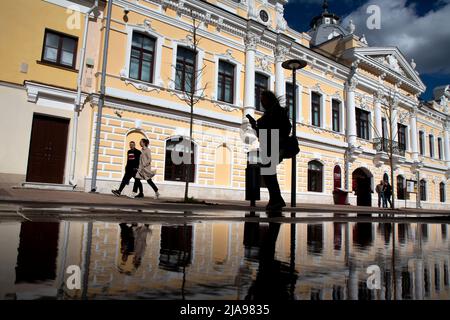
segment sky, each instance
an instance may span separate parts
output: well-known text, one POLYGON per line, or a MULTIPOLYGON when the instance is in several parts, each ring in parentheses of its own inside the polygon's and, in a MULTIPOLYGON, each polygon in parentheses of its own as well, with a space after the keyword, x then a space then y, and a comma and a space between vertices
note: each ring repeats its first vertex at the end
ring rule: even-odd
MULTIPOLYGON (((397 46, 406 57, 408 61, 415 60, 420 77, 427 87, 427 90, 421 99, 429 100, 433 98, 433 89, 437 86, 450 84, 450 0, 329 0, 329 12, 337 14, 342 17, 342 24, 346 27, 350 18, 356 26, 355 34, 360 35, 364 34, 370 46, 397 46), (366 10, 372 4, 379 5, 381 22, 380 29, 371 30, 367 28, 366 22, 370 15, 366 10)), ((308 32, 311 19, 322 12, 323 0, 290 0, 285 7, 285 17, 290 27, 301 32, 308 32)))

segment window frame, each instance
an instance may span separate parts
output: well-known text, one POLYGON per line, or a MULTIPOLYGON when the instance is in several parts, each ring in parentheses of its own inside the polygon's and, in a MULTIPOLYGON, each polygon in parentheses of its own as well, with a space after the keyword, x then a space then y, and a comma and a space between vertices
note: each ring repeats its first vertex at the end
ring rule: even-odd
POLYGON ((445 183, 441 181, 439 184, 439 199, 441 203, 445 203, 446 201, 446 185, 445 183))
POLYGON ((423 131, 419 131, 419 154, 423 156, 425 155, 425 132, 423 131))
POLYGON ((437 140, 438 148, 438 156, 439 160, 443 160, 443 151, 442 153, 443 149, 442 138, 440 137, 439 136, 437 140))
POLYGON ((405 124, 398 123, 397 126, 397 131, 398 131, 397 135, 399 150, 401 150, 406 151, 407 147, 407 138, 408 126, 404 125, 405 124), (403 149, 402 147, 403 145, 403 149))
POLYGON ((257 111, 264 112, 260 99, 261 94, 263 91, 270 90, 270 76, 264 73, 257 71, 255 71, 255 84, 254 82, 255 88, 254 93, 255 99, 254 104, 255 102, 255 110, 257 111), (266 80, 266 87, 260 86, 262 85, 257 84, 257 77, 259 76, 264 77, 266 80))
POLYGON ((183 92, 188 93, 197 92, 197 87, 198 79, 193 75, 197 73, 197 65, 198 51, 196 52, 192 49, 187 46, 178 45, 176 50, 175 61, 175 66, 174 89, 183 92), (191 88, 193 91, 190 92, 186 91, 186 66, 191 66, 193 69, 191 88), (185 58, 179 60, 179 52, 180 48, 183 50, 190 51, 193 55, 193 61, 192 65, 187 63, 185 58), (178 64, 181 60, 183 67, 182 75, 181 88, 177 88, 177 82, 176 78, 178 73, 178 64))
POLYGON ((318 128, 322 127, 322 102, 323 94, 320 94, 322 93, 316 91, 312 91, 311 94, 311 103, 310 107, 311 117, 311 125, 318 128), (318 124, 315 124, 314 121, 316 113, 317 113, 318 124), (318 99, 318 106, 314 101, 313 97, 317 97, 318 99))
POLYGON ((358 138, 365 140, 370 140, 370 116, 372 114, 368 111, 364 110, 360 108, 355 108, 356 129, 356 133, 358 138), (367 116, 367 119, 363 121, 361 117, 362 115, 367 116), (366 124, 362 127, 363 122, 364 123, 366 124), (362 134, 360 133, 364 133, 364 135, 362 134))
MULTIPOLYGON (((175 165, 171 160, 171 156, 167 154, 170 152, 167 147, 169 142, 177 142, 175 145, 182 142, 183 140, 188 138, 181 136, 176 137, 171 137, 165 140, 164 149, 164 175, 163 177, 164 181, 177 182, 185 182, 182 176, 179 180, 171 176, 168 179, 167 174, 170 168, 171 174, 177 175, 173 173, 177 168, 175 167, 180 166, 184 175, 186 163, 175 165), (170 165, 168 167, 168 161, 171 161, 170 165)), ((197 175, 197 146, 194 141, 191 141, 192 152, 191 159, 193 163, 188 165, 192 166, 191 171, 192 176, 191 177, 190 183, 196 183, 197 175)))
POLYGON ((430 158, 434 158, 435 157, 434 142, 434 136, 433 134, 429 134, 429 154, 430 158))
POLYGON ((317 160, 313 160, 309 162, 308 161, 307 186, 307 191, 310 192, 323 193, 324 191, 324 180, 323 182, 324 174, 324 165, 320 162, 317 160), (316 188, 313 188, 313 178, 318 179, 316 184, 316 188), (321 170, 316 170, 311 168, 312 165, 317 165, 320 169, 321 170))
POLYGON ((397 186, 397 199, 400 200, 406 200, 406 196, 407 197, 405 185, 406 181, 405 177, 401 175, 398 175, 397 178, 396 182, 397 186), (400 180, 401 182, 401 188, 400 185, 400 180))
POLYGON ((141 81, 149 83, 154 83, 155 71, 155 65, 157 45, 157 38, 137 30, 133 30, 132 35, 129 66, 129 78, 134 80, 141 81), (133 39, 136 34, 138 34, 145 38, 153 40, 153 52, 151 52, 142 48, 138 48, 133 46, 133 39), (142 69, 143 55, 144 53, 151 54, 152 57, 150 73, 150 78, 148 81, 142 79, 142 69), (131 77, 131 67, 132 59, 131 55, 133 50, 140 50, 139 66, 138 73, 138 78, 131 77))
POLYGON ((422 179, 419 183, 419 189, 420 201, 427 201, 427 185, 426 180, 422 179))
POLYGON ((333 98, 334 99, 331 99, 331 120, 332 124, 331 127, 332 131, 340 133, 341 131, 342 133, 341 123, 342 119, 341 118, 341 111, 342 105, 341 101, 333 98), (335 114, 337 114, 337 129, 336 131, 335 124, 335 114), (337 109, 336 111, 336 107, 337 105, 337 109))
POLYGON ((46 28, 44 32, 44 36, 41 57, 41 62, 48 64, 54 65, 60 67, 75 70, 77 63, 78 43, 79 39, 78 37, 61 32, 52 29, 46 28), (45 50, 47 47, 46 43, 47 41, 47 37, 49 33, 59 37, 58 41, 57 56, 56 61, 47 60, 45 57, 45 50), (70 39, 75 41, 74 52, 72 52, 73 56, 72 65, 68 65, 61 63, 62 49, 63 42, 64 38, 70 39))
POLYGON ((226 102, 224 103, 234 104, 236 99, 235 97, 236 91, 235 93, 236 69, 236 64, 233 63, 229 61, 223 59, 219 59, 218 61, 217 80, 217 85, 216 87, 217 93, 216 97, 217 101, 226 102), (226 101, 225 98, 225 81, 227 77, 232 79, 231 80, 231 101, 226 101), (233 72, 234 73, 230 76, 225 74, 226 73, 221 73, 220 68, 221 63, 226 64, 232 66, 233 72), (222 85, 222 92, 219 92, 219 85, 223 80, 222 85), (223 95, 221 98, 221 94, 223 95))

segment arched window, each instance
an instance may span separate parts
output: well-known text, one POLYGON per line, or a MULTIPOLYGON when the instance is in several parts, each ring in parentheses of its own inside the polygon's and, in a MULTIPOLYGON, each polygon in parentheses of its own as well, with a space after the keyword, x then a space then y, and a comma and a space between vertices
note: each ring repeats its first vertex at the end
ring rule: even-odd
POLYGON ((420 182, 420 200, 422 201, 426 201, 427 199, 426 185, 426 181, 422 179, 420 182))
POLYGON ((445 203, 446 201, 446 187, 444 182, 441 182, 439 186, 440 194, 440 202, 445 203))
POLYGON ((334 168, 333 176, 334 184, 334 190, 342 187, 342 177, 341 170, 340 166, 336 165, 334 168))
POLYGON ((322 184, 323 176, 323 166, 320 162, 316 161, 312 161, 308 163, 308 191, 313 192, 323 192, 323 182, 322 184))
POLYGON ((187 172, 189 176, 189 182, 195 182, 195 152, 196 152, 194 143, 192 141, 189 149, 188 140, 182 137, 177 138, 173 138, 166 141, 166 150, 164 179, 167 181, 185 181, 186 173, 187 172), (190 153, 190 156, 186 154, 186 153, 190 153))
POLYGON ((397 199, 401 200, 405 200, 406 198, 405 180, 405 179, 403 176, 399 175, 398 177, 397 175, 397 199))

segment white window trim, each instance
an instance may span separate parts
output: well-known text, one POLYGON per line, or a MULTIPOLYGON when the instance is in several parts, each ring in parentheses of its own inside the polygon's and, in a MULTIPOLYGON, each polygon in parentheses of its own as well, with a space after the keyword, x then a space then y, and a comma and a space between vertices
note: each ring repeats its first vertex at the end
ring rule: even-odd
MULTIPOLYGON (((297 83, 297 87, 298 89, 296 92, 296 96, 297 108, 296 118, 296 122, 299 123, 303 122, 302 105, 302 96, 303 88, 301 84, 297 83)), ((292 85, 292 81, 285 81, 285 87, 286 89, 286 84, 288 84, 292 85)), ((285 94, 286 96, 287 92, 285 89, 285 94)))
MULTIPOLYGON (((325 194, 326 192, 326 171, 325 173, 326 168, 325 163, 319 158, 314 158, 307 162, 307 182, 306 189, 307 193, 312 194, 325 194), (322 190, 321 192, 311 191, 308 190, 308 181, 309 167, 309 163, 314 161, 319 162, 322 166, 322 190)), ((334 171, 334 166, 333 169, 334 171)))
POLYGON ((321 96, 320 101, 320 124, 319 128, 326 128, 325 121, 325 112, 326 98, 326 94, 319 88, 321 87, 317 87, 309 89, 310 102, 309 105, 309 115, 310 113, 309 119, 309 123, 312 127, 313 120, 312 122, 312 94, 315 93, 319 94, 321 96))
MULTIPOLYGON (((172 51, 171 78, 169 82, 169 88, 175 91, 175 82, 176 68, 177 50, 179 46, 180 46, 192 49, 189 44, 183 41, 172 40, 172 51)), ((196 61, 196 66, 197 68, 196 73, 199 69, 203 67, 204 58, 205 54, 204 50, 200 48, 197 48, 196 61)), ((202 73, 199 73, 196 82, 196 93, 202 88, 202 73)))
POLYGON ((161 77, 162 51, 163 50, 164 36, 160 34, 153 30, 146 28, 142 26, 133 25, 129 25, 126 27, 127 39, 127 49, 125 57, 125 65, 121 72, 121 76, 124 76, 131 81, 140 81, 138 80, 130 78, 130 70, 131 52, 133 33, 137 32, 148 35, 156 39, 155 48, 154 60, 153 67, 153 74, 152 76, 153 80, 152 84, 164 87, 164 82, 161 77))
POLYGON ((345 118, 344 109, 344 105, 343 100, 340 96, 334 95, 335 96, 331 96, 329 105, 330 107, 330 130, 337 133, 345 133, 344 126, 344 116, 345 118), (333 104, 333 100, 338 101, 339 103, 339 113, 340 117, 339 122, 339 131, 334 131, 333 128, 333 116, 332 112, 333 104))
POLYGON ((242 64, 238 61, 224 54, 214 55, 215 69, 214 88, 212 94, 212 99, 220 103, 228 103, 226 102, 218 100, 218 83, 219 63, 221 60, 230 63, 234 65, 234 80, 233 105, 237 107, 244 104, 241 98, 241 81, 242 64))

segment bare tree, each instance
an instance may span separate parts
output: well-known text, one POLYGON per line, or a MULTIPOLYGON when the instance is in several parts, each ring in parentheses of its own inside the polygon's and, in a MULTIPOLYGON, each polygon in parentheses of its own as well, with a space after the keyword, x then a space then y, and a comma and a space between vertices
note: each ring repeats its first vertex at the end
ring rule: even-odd
MULTIPOLYGON (((205 65, 199 67, 197 64, 197 60, 198 50, 201 38, 198 35, 198 31, 202 22, 196 19, 196 13, 191 10, 190 13, 192 18, 192 22, 187 39, 187 47, 194 52, 194 64, 192 73, 186 70, 185 71, 187 75, 185 78, 184 84, 181 91, 177 92, 176 96, 182 101, 188 105, 190 109, 189 136, 189 140, 185 145, 188 149, 182 151, 187 151, 189 155, 192 154, 193 129, 194 107, 201 101, 205 99, 205 92, 209 83, 207 83, 202 87, 197 86, 198 78, 199 80, 205 72, 205 65)), ((185 188, 184 201, 189 201, 189 184, 191 177, 191 166, 194 164, 187 165, 185 162, 185 188)), ((175 90, 177 90, 176 85, 176 79, 170 79, 175 85, 175 90)), ((177 65, 171 67, 175 68, 175 78, 177 73, 177 65)))
MULTIPOLYGON (((379 132, 372 122, 370 122, 373 128, 375 135, 378 139, 377 143, 378 143, 377 151, 382 151, 386 152, 390 169, 390 174, 392 197, 391 208, 395 209, 395 192, 396 194, 394 179, 396 168, 396 162, 398 157, 404 148, 406 146, 401 146, 399 142, 396 141, 399 132, 398 128, 398 124, 404 121, 408 115, 408 113, 400 114, 398 108, 398 93, 391 90, 381 101, 381 114, 386 120, 386 132, 379 132)), ((383 131, 383 127, 379 129, 383 131)))

